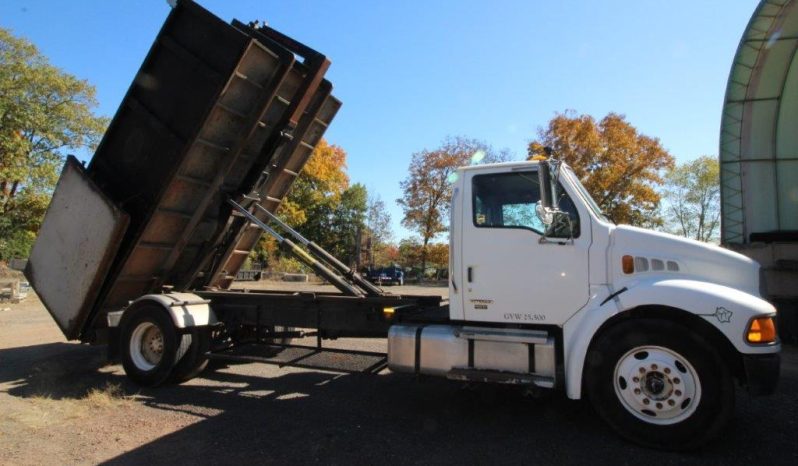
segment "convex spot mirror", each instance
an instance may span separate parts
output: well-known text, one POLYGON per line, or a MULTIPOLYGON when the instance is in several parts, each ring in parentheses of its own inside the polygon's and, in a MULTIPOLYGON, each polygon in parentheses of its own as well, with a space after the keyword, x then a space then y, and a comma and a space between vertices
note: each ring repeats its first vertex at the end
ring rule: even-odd
POLYGON ((544 225, 548 226, 552 224, 554 220, 555 211, 547 207, 545 207, 541 201, 537 201, 535 208, 535 212, 537 216, 544 225))

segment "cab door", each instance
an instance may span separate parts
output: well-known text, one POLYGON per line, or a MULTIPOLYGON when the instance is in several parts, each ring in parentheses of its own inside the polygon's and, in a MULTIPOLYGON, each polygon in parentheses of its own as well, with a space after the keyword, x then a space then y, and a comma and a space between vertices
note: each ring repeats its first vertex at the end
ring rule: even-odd
POLYGON ((558 195, 561 209, 569 213, 572 233, 558 231, 559 237, 544 237, 545 227, 534 211, 541 196, 536 167, 523 167, 509 172, 505 168, 488 171, 465 171, 462 204, 461 284, 464 291, 462 302, 464 318, 468 321, 499 322, 526 324, 561 324, 587 303, 589 292, 588 253, 591 241, 590 217, 583 207, 572 203, 572 195, 558 185, 558 195))

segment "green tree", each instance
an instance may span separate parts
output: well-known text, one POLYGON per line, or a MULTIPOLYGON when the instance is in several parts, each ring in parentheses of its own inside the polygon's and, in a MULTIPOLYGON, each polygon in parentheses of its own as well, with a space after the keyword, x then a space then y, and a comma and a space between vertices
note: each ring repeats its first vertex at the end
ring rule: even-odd
MULTIPOLYGON (((344 262, 353 265, 356 261, 357 237, 358 231, 365 228, 367 204, 367 190, 362 184, 349 185, 349 179, 346 173, 346 152, 340 147, 321 140, 278 210, 278 215, 301 234, 319 245, 344 262)), ((264 236, 251 256, 256 260, 269 260, 277 258, 280 254, 272 238, 264 236)))
POLYGON ((341 200, 331 213, 329 233, 324 239, 322 246, 338 258, 351 266, 357 265, 358 259, 357 254, 361 251, 358 242, 360 235, 365 229, 368 193, 364 185, 356 183, 342 193, 341 200))
POLYGON ((365 219, 367 194, 366 189, 362 184, 354 184, 343 191, 335 200, 329 199, 305 207, 306 221, 296 227, 298 232, 314 242, 346 264, 353 265, 357 262, 358 240, 358 233, 365 228, 365 219))
POLYGON ((452 178, 457 167, 478 163, 488 163, 509 160, 508 151, 495 151, 487 144, 477 140, 460 137, 446 139, 439 148, 432 150, 423 150, 412 155, 408 176, 400 184, 404 196, 396 201, 403 209, 404 216, 401 223, 421 237, 421 264, 422 270, 426 267, 427 257, 427 245, 439 234, 446 231, 448 227, 447 222, 451 192, 452 178))
POLYGON ((391 224, 390 226, 391 218, 390 214, 387 210, 384 203, 378 194, 374 193, 368 195, 366 218, 366 242, 369 248, 369 253, 368 262, 370 267, 385 264, 384 260, 389 255, 387 250, 392 237, 391 224), (376 259, 380 259, 379 263, 376 259))
POLYGON ((720 216, 719 161, 713 156, 702 156, 694 160, 676 166, 667 172, 665 179, 664 197, 665 201, 663 209, 666 222, 666 227, 670 232, 683 236, 705 242, 718 240, 720 216))
POLYGON ((94 88, 88 83, 64 72, 50 64, 30 42, 12 35, 10 31, 0 28, 0 220, 0 259, 27 255, 43 218, 67 150, 87 147, 93 149, 98 142, 107 124, 107 119, 94 116, 91 110, 97 106, 94 88))
POLYGON ((662 146, 658 139, 641 134, 620 114, 610 113, 599 121, 589 115, 578 115, 571 110, 554 116, 546 128, 539 128, 538 138, 530 143, 528 149, 529 156, 543 155, 543 147, 548 146, 553 148, 555 156, 570 165, 602 210, 616 222, 642 226, 654 226, 662 223, 659 213, 660 194, 655 189, 663 183, 660 172, 673 167, 673 158, 662 146))

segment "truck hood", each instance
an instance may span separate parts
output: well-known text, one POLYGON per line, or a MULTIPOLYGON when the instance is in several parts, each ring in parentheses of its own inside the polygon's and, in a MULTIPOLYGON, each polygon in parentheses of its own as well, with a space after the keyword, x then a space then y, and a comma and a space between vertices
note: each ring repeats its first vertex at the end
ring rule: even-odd
POLYGON ((657 274, 662 274, 664 278, 684 278, 710 282, 741 290, 759 297, 759 264, 750 258, 718 246, 668 234, 625 225, 614 227, 612 234, 612 245, 610 250, 611 264, 617 265, 618 271, 615 275, 619 281, 648 277, 657 274), (621 257, 625 255, 633 255, 636 259, 635 272, 631 275, 625 275, 620 271, 621 257), (637 266, 643 262, 639 258, 647 259, 647 271, 637 266), (663 270, 654 270, 658 267, 661 263, 663 270), (678 270, 674 270, 673 263, 677 265, 678 270))

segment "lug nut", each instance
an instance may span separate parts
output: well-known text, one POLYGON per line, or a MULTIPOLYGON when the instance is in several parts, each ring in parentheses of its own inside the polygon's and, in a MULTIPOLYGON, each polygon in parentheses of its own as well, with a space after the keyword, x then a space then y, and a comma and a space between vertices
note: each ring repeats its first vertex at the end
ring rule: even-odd
POLYGON ((651 367, 652 370, 657 370, 658 367, 657 364, 652 364, 651 367))
POLYGON ((633 382, 638 383, 639 383, 640 380, 639 377, 633 377, 633 382))
POLYGON ((650 404, 650 400, 647 398, 646 397, 643 401, 643 402, 645 405, 649 405, 650 404))
POLYGON ((682 394, 683 393, 679 390, 675 390, 675 392, 674 392, 676 396, 681 396, 682 394))
POLYGON ((670 399, 667 401, 670 406, 674 406, 675 405, 675 401, 671 399, 670 399))
POLYGON ((668 367, 664 368, 664 373, 666 374, 670 374, 671 371, 670 368, 666 368, 668 367))
POLYGON ((662 403, 658 403, 660 402, 656 403, 657 410, 658 409, 662 409, 663 407, 662 403))
POLYGON ((640 367, 639 370, 640 373, 642 374, 646 372, 645 368, 644 367, 640 367))
POLYGON ((680 383, 680 379, 677 377, 673 379, 673 380, 675 384, 679 384, 680 383))
POLYGON ((634 391, 635 394, 638 395, 642 392, 641 391, 639 388, 635 388, 634 391))

